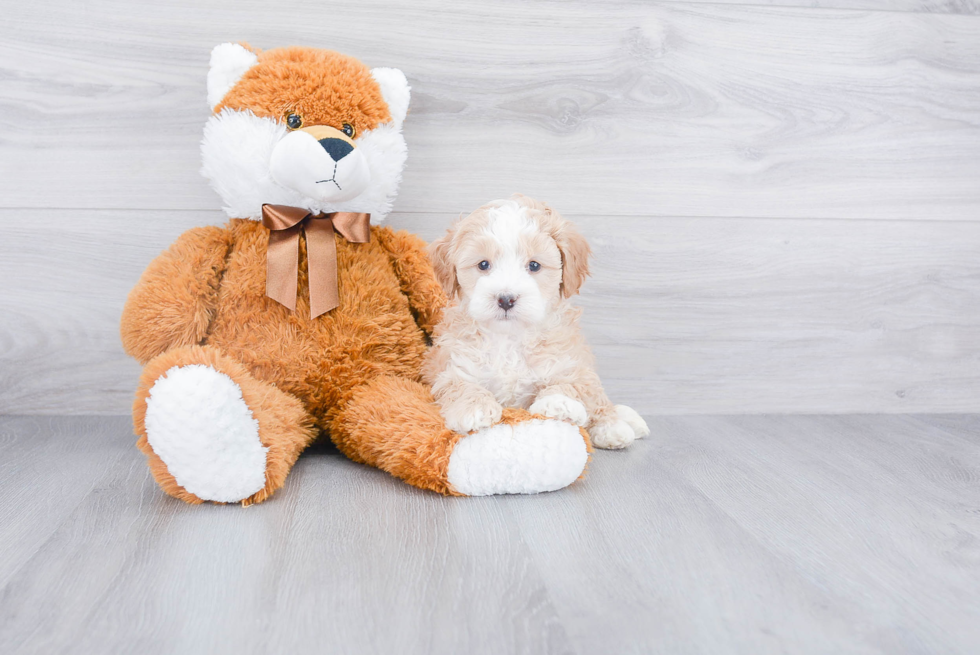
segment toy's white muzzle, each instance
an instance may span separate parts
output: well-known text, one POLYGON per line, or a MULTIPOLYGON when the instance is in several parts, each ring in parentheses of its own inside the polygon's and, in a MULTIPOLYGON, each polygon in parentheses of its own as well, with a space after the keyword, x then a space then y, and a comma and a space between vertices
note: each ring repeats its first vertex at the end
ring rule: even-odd
POLYGON ((305 196, 323 202, 342 202, 354 199, 366 189, 370 182, 370 170, 364 157, 353 140, 342 132, 332 127, 318 125, 303 128, 290 132, 277 143, 271 155, 270 174, 276 182, 305 196))

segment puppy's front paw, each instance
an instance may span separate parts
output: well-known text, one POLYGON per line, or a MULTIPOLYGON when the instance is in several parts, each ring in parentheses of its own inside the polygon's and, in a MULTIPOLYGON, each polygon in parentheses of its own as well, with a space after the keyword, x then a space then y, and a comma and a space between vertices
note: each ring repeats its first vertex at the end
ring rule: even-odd
POLYGON ((579 401, 563 394, 551 394, 543 396, 539 396, 528 410, 533 414, 538 414, 557 419, 567 421, 579 426, 585 426, 588 420, 588 416, 585 406, 579 401))
POLYGON ((619 449, 624 448, 632 443, 636 437, 636 433, 629 423, 617 417, 594 422, 589 431, 593 446, 604 449, 619 449))
POLYGON ((462 399, 442 407, 441 412, 448 428, 456 432, 463 434, 491 426, 500 420, 503 408, 491 395, 462 399))
POLYGON ((650 430, 643 418, 633 409, 624 405, 616 405, 615 407, 618 417, 627 423, 633 430, 637 439, 645 437, 650 434, 650 430))

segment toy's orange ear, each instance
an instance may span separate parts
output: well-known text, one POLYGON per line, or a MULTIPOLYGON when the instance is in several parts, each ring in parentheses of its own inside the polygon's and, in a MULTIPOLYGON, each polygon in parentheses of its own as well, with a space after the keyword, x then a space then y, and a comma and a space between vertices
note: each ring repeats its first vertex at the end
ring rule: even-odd
POLYGON ((210 67, 207 78, 208 103, 212 110, 217 107, 228 92, 258 60, 257 53, 245 45, 230 43, 225 43, 215 47, 211 52, 210 67))
POLYGON ((444 236, 431 243, 429 247, 429 254, 435 274, 447 297, 452 300, 459 288, 455 263, 453 256, 454 244, 453 245, 456 229, 453 225, 444 236))

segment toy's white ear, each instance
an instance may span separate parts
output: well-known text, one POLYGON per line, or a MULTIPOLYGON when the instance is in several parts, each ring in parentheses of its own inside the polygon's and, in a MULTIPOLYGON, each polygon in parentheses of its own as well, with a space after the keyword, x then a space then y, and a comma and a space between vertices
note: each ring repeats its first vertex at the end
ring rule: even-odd
POLYGON ((410 87, 404 74, 401 70, 393 68, 375 68, 371 71, 374 78, 378 83, 395 124, 400 126, 406 117, 410 100, 410 87))
POLYGON ((218 105, 230 89, 234 86, 247 70, 257 63, 257 55, 239 44, 225 43, 215 47, 211 52, 210 67, 207 78, 207 99, 212 110, 218 105))

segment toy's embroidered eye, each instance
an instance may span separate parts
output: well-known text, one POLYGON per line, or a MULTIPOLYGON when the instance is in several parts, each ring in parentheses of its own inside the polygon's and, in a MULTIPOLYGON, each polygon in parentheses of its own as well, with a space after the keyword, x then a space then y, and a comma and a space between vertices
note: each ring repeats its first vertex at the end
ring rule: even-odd
POLYGON ((293 130, 300 129, 303 125, 303 121, 302 117, 298 114, 294 113, 289 113, 286 117, 286 123, 289 129, 293 130))
POLYGON ((342 126, 342 132, 351 139, 356 135, 356 131, 354 127, 348 123, 344 123, 342 126))
POLYGON ((539 271, 541 267, 540 263, 536 261, 531 261, 528 265, 529 270, 533 273, 539 271))
POLYGON ((490 267, 490 262, 486 260, 482 260, 478 265, 479 270, 484 271, 488 270, 490 267))

